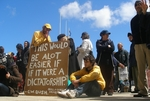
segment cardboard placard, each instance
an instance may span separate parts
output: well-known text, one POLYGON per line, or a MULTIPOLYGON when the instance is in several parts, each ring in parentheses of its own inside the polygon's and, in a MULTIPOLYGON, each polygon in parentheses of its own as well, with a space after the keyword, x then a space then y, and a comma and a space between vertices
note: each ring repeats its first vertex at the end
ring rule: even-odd
POLYGON ((57 94, 57 92, 67 87, 68 74, 69 48, 69 42, 67 41, 63 42, 55 42, 45 43, 39 46, 40 47, 35 47, 30 49, 30 53, 28 65, 26 75, 25 85, 25 89, 24 91, 25 95, 48 96, 53 96, 57 94))

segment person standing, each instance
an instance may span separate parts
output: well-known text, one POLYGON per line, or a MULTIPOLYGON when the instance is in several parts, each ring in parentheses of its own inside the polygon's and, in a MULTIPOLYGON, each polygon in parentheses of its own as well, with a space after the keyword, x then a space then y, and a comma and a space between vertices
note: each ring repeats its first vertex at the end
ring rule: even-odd
MULTIPOLYGON (((25 73, 26 69, 23 62, 24 53, 23 50, 23 45, 19 43, 16 45, 17 52, 16 57, 16 59, 17 57, 16 62, 17 67, 18 65, 19 73, 21 73, 20 76, 21 74, 22 78, 25 78, 25 73)), ((22 79, 24 80, 20 82, 21 85, 19 87, 19 92, 23 92, 24 90, 24 81, 26 80, 22 79)))
POLYGON ((135 55, 137 63, 138 71, 138 87, 139 91, 138 94, 134 95, 134 97, 148 97, 148 91, 146 79, 145 69, 146 69, 148 65, 150 69, 150 50, 148 46, 147 45, 147 40, 148 42, 147 37, 148 39, 147 34, 150 34, 146 32, 148 31, 147 30, 149 29, 145 29, 148 27, 146 26, 145 26, 147 22, 145 18, 146 18, 147 14, 147 12, 146 12, 148 7, 146 3, 142 0, 143 1, 137 0, 139 1, 136 1, 134 6, 137 13, 131 20, 130 25, 134 41, 135 45, 134 47, 135 49, 135 55))
POLYGON ((100 32, 101 39, 99 40, 97 40, 96 44, 97 54, 96 63, 100 66, 102 73, 103 76, 106 82, 106 86, 103 92, 103 95, 105 95, 106 91, 108 95, 113 95, 113 81, 114 71, 113 56, 113 52, 115 48, 114 45, 113 41, 109 39, 110 32, 106 31, 108 30, 104 30, 100 32))
POLYGON ((84 66, 84 62, 83 58, 91 52, 92 52, 93 48, 93 46, 88 33, 87 32, 83 32, 81 36, 82 40, 83 40, 81 45, 79 46, 81 47, 77 47, 77 49, 79 53, 77 57, 80 68, 81 70, 84 66))
POLYGON ((32 39, 31 43, 31 47, 35 47, 40 45, 45 42, 51 42, 51 37, 50 39, 49 33, 52 29, 51 25, 47 23, 43 25, 42 30, 43 31, 35 31, 33 36, 32 39))
MULTIPOLYGON (((118 43, 117 47, 118 46, 118 51, 114 54, 115 58, 121 63, 125 66, 124 68, 127 68, 128 67, 128 62, 129 60, 128 59, 129 59, 128 52, 125 49, 123 49, 123 44, 122 43, 118 43)), ((118 85, 120 85, 120 90, 121 92, 124 92, 124 87, 126 82, 128 82, 128 78, 126 78, 126 80, 119 80, 121 82, 118 85)), ((127 72, 128 72, 128 69, 127 69, 127 72)), ((118 71, 119 72, 119 71, 118 71)), ((118 75, 119 76, 119 75, 118 75)), ((118 77, 119 78, 119 77, 118 77)))
POLYGON ((121 63, 113 56, 114 68, 115 66, 114 71, 114 92, 118 91, 119 80, 118 67, 124 68, 125 66, 121 63))
POLYGON ((135 55, 135 51, 134 47, 135 45, 133 39, 133 37, 131 33, 128 33, 127 35, 129 39, 129 40, 131 43, 130 48, 129 61, 129 78, 131 78, 132 76, 134 83, 135 87, 133 92, 132 90, 131 93, 138 93, 139 90, 138 89, 137 83, 138 79, 137 76, 138 78, 138 69, 136 60, 135 55))
POLYGON ((29 56, 29 52, 30 44, 28 41, 25 41, 24 44, 24 49, 23 50, 24 54, 23 58, 23 62, 25 66, 26 67, 28 63, 29 56))
POLYGON ((24 52, 23 60, 24 70, 25 68, 24 72, 23 81, 24 79, 24 84, 23 87, 25 84, 26 79, 25 81, 26 78, 26 72, 29 58, 29 53, 30 43, 28 41, 24 41, 24 45, 23 54, 24 52))

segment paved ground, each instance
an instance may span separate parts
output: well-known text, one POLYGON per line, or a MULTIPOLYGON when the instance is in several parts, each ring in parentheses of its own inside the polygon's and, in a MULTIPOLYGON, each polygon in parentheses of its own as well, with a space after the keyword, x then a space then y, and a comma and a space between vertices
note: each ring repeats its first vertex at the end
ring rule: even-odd
POLYGON ((137 98, 133 97, 133 94, 126 92, 128 93, 114 93, 114 95, 113 96, 103 95, 100 97, 87 97, 84 95, 79 98, 70 99, 57 97, 58 96, 27 96, 23 94, 23 93, 18 96, 20 97, 0 97, 0 101, 68 101, 66 100, 70 101, 68 100, 77 101, 82 101, 80 100, 85 101, 128 101, 126 100, 131 101, 142 101, 140 100, 145 101, 150 101, 150 97, 144 98, 139 98, 141 97, 137 98))

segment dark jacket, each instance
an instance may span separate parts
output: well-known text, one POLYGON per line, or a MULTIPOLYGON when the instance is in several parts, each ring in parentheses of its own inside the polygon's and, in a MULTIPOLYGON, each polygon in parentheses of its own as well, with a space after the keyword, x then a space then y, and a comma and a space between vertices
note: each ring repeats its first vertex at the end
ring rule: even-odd
POLYGON ((10 74, 10 76, 7 80, 6 77, 6 72, 5 75, 0 74, 0 76, 4 76, 6 78, 2 80, 0 80, 0 82, 9 87, 10 90, 9 95, 10 96, 18 96, 19 95, 18 88, 18 82, 21 82, 22 78, 21 80, 20 76, 17 65, 14 64, 10 67, 12 68, 7 69, 7 72, 11 73, 10 74))
POLYGON ((27 41, 26 41, 28 45, 26 45, 28 46, 24 48, 23 52, 24 54, 23 59, 23 63, 25 66, 26 67, 28 63, 29 55, 29 49, 30 43, 27 41))
POLYGON ((140 22, 144 25, 141 26, 144 27, 146 30, 146 43, 149 49, 150 49, 150 12, 148 12, 144 15, 141 15, 142 21, 140 22))
POLYGON ((115 67, 118 67, 120 62, 113 56, 113 62, 115 67))
POLYGON ((18 51, 16 57, 17 58, 16 63, 19 69, 19 72, 22 72, 20 70, 24 68, 25 68, 23 61, 24 53, 22 49, 21 55, 18 51))
POLYGON ((136 15, 132 18, 132 19, 130 23, 131 27, 131 32, 132 30, 133 37, 135 44, 143 44, 147 43, 146 40, 147 42, 146 31, 146 27, 145 26, 146 24, 144 18, 145 20, 145 16, 142 14, 138 14, 136 15))
POLYGON ((69 62, 69 67, 68 72, 69 78, 72 73, 77 71, 80 70, 80 69, 77 58, 77 54, 76 54, 74 40, 71 38, 68 39, 70 43, 70 49, 69 62))
POLYGON ((126 50, 122 49, 123 50, 120 50, 114 54, 115 58, 121 63, 125 66, 128 66, 128 58, 129 60, 128 52, 126 50))
POLYGON ((113 62, 113 55, 112 55, 115 48, 114 45, 113 40, 112 42, 109 38, 107 41, 103 41, 102 39, 98 40, 97 39, 96 45, 97 51, 97 55, 96 62, 98 65, 102 64, 107 65, 111 66, 109 65, 114 65, 113 62), (112 46, 109 48, 108 45, 112 46))
POLYGON ((130 50, 129 59, 129 67, 133 67, 137 66, 137 64, 135 56, 135 51, 134 47, 135 45, 133 41, 130 46, 130 50))
POLYGON ((24 50, 23 62, 24 66, 26 67, 28 63, 29 55, 29 49, 25 51, 24 50))

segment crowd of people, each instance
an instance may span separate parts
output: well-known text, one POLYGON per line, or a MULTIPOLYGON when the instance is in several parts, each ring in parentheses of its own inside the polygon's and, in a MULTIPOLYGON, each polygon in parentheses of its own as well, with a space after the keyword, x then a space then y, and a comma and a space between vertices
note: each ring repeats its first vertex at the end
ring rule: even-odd
MULTIPOLYGON (((100 38, 95 42, 97 55, 98 56, 94 57, 93 52, 93 43, 91 42, 89 34, 86 31, 81 34, 82 43, 76 50, 74 40, 64 34, 61 34, 57 36, 58 41, 69 41, 70 44, 68 72, 68 77, 70 81, 69 85, 64 90, 57 92, 58 96, 68 98, 80 97, 84 92, 88 96, 98 96, 107 94, 111 97, 116 91, 123 92, 128 91, 134 93, 138 93, 133 97, 148 97, 148 86, 147 86, 145 70, 150 67, 150 25, 150 13, 146 12, 148 7, 144 0, 137 0, 134 5, 137 13, 131 20, 131 33, 127 33, 127 37, 128 37, 131 44, 130 48, 130 52, 128 52, 123 48, 123 44, 119 42, 117 45, 118 51, 114 53, 115 47, 113 41, 108 37, 111 33, 107 30, 102 30, 100 33, 100 38), (131 81, 134 81, 135 88, 132 92, 131 88, 131 81), (125 77, 121 77, 122 71, 125 72, 125 77)), ((24 47, 20 43, 16 45, 17 52, 16 56, 12 51, 6 55, 4 53, 4 47, 0 45, 0 75, 5 75, 0 77, 0 96, 18 96, 20 92, 24 91, 26 72, 30 52, 30 48, 36 47, 46 42, 52 42, 49 34, 52 28, 50 24, 47 23, 42 26, 42 31, 35 31, 31 43, 27 41, 24 42, 24 47)))

